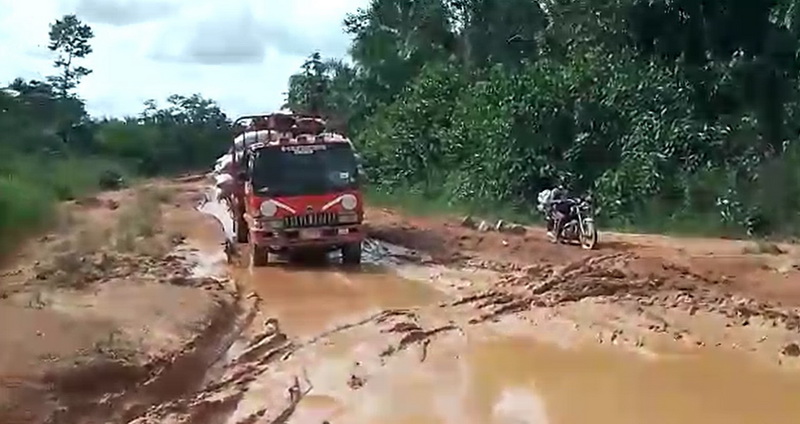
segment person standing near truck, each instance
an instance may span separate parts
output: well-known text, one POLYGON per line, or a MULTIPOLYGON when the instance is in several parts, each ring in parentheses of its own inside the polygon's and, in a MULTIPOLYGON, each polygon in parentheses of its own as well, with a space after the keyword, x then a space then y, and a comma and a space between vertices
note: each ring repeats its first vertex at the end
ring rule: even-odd
POLYGON ((234 185, 234 179, 232 174, 233 166, 232 168, 233 160, 232 153, 229 152, 217 159, 213 172, 214 182, 214 193, 213 197, 215 201, 229 201, 234 185))

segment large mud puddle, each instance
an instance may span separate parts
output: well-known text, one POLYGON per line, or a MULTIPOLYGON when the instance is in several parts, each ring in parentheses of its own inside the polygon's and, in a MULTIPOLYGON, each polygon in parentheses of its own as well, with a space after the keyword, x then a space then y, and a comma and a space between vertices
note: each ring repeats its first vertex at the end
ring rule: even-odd
POLYGON ((312 395, 302 401, 291 423, 409 423, 575 424, 588 422, 621 424, 660 423, 796 423, 800 414, 797 397, 800 392, 800 380, 797 375, 780 374, 777 370, 748 365, 746 358, 717 354, 649 358, 641 355, 586 348, 566 349, 528 339, 499 337, 478 338, 469 341, 448 336, 432 344, 423 363, 414 355, 398 359, 372 373, 364 372, 365 385, 355 390, 345 384, 353 370, 352 356, 359 350, 358 343, 337 345, 337 341, 317 354, 308 373, 315 386, 312 395))
POLYGON ((236 273, 238 279, 254 289, 261 299, 262 308, 278 320, 282 331, 292 336, 308 337, 322 332, 337 325, 342 325, 385 309, 408 308, 430 305, 445 299, 444 295, 422 282, 400 278, 379 265, 365 265, 361 271, 342 270, 335 267, 301 266, 283 266, 240 270, 236 273))
POLYGON ((440 306, 468 286, 485 284, 486 276, 461 270, 445 271, 425 265, 405 263, 399 249, 370 243, 370 261, 357 272, 333 264, 312 266, 289 264, 259 268, 237 267, 233 275, 259 295, 261 313, 276 318, 282 332, 298 346, 250 383, 233 417, 244 417, 277 402, 287 381, 301 374, 309 387, 288 420, 270 421, 309 424, 410 424, 441 423, 468 424, 550 423, 555 424, 610 423, 619 424, 668 424, 800 423, 800 374, 740 353, 708 347, 675 354, 584 343, 552 343, 553 333, 543 337, 534 326, 510 319, 471 325, 462 314, 440 306), (517 328, 511 335, 506 326, 517 328))
POLYGON ((635 354, 592 349, 565 350, 549 345, 520 340, 505 340, 480 345, 470 350, 469 362, 473 371, 472 378, 475 396, 471 401, 480 406, 481 422, 503 423, 507 422, 596 423, 723 423, 796 422, 800 409, 796 400, 800 390, 800 381, 797 377, 749 365, 746 358, 713 353, 649 358, 635 354), (502 419, 503 405, 512 416, 525 402, 525 393, 529 399, 538 397, 543 419, 537 420, 518 415, 511 421, 502 419))

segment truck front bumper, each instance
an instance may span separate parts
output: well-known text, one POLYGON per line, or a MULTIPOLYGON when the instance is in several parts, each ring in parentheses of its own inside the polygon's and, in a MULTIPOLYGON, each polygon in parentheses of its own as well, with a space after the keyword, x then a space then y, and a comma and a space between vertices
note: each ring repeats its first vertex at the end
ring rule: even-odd
POLYGON ((325 248, 334 249, 352 243, 359 243, 365 239, 364 227, 360 224, 346 225, 322 227, 279 229, 264 228, 252 229, 251 234, 252 241, 259 246, 267 246, 273 249, 316 248, 325 248))

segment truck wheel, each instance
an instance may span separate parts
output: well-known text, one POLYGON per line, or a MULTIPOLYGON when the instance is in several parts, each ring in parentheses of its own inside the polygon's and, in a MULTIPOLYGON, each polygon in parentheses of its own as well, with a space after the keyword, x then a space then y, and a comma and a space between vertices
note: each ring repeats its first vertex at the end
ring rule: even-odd
POLYGON ((250 248, 250 262, 253 267, 260 267, 268 265, 269 259, 269 249, 265 246, 259 246, 251 243, 250 248))
POLYGON ((361 263, 362 255, 362 247, 361 243, 352 243, 345 245, 342 249, 342 263, 346 265, 358 265, 361 263))
POLYGON ((239 217, 240 218, 234 217, 233 220, 233 228, 235 235, 237 243, 247 243, 249 240, 249 230, 246 223, 243 218, 239 217))

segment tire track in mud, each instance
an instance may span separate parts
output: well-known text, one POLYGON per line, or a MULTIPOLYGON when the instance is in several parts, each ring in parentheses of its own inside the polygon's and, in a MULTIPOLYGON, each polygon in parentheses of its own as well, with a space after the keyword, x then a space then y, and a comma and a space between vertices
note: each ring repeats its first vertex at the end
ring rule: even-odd
POLYGON ((795 308, 789 308, 733 294, 725 290, 725 284, 696 274, 685 268, 669 263, 662 264, 663 273, 638 273, 631 264, 639 258, 635 253, 613 253, 584 258, 561 265, 544 264, 524 266, 486 261, 472 262, 471 266, 501 271, 499 281, 492 287, 439 305, 444 308, 468 306, 483 312, 469 319, 471 325, 497 320, 502 317, 539 308, 550 308, 580 302, 586 299, 593 299, 609 303, 632 304, 640 314, 647 312, 651 318, 662 323, 649 329, 658 332, 665 332, 668 326, 665 320, 647 309, 654 307, 662 307, 668 310, 681 310, 693 315, 701 311, 723 316, 735 326, 748 326, 752 318, 760 318, 774 327, 781 326, 787 331, 800 334, 800 311, 795 308))
MULTIPOLYGON (((187 262, 171 254, 162 260, 150 258, 139 262, 104 254, 104 264, 115 264, 110 276, 92 277, 86 284, 121 284, 108 282, 109 279, 134 277, 144 278, 142 272, 163 284, 211 291, 217 295, 214 305, 190 339, 186 340, 179 349, 147 358, 128 358, 118 355, 112 343, 102 357, 93 358, 91 362, 74 366, 70 369, 49 371, 44 375, 43 388, 47 393, 30 393, 30 402, 20 397, 18 406, 24 409, 26 404, 36 404, 43 422, 51 423, 66 422, 83 423, 126 422, 151 405, 195 390, 204 374, 197 372, 218 360, 236 333, 237 322, 240 316, 236 296, 226 289, 227 281, 208 277, 190 277, 187 262), (53 407, 43 405, 39 399, 44 396, 53 407), (151 274, 150 268, 158 270, 151 274)), ((11 409, 0 411, 0 422, 40 422, 28 413, 11 409)), ((71 276, 79 279, 82 271, 75 270, 71 276)), ((87 260, 80 263, 93 264, 87 260)))
MULTIPOLYGON (((357 321, 340 325, 302 341, 293 341, 278 329, 274 319, 256 318, 257 326, 264 325, 267 329, 251 337, 241 351, 221 365, 222 375, 210 381, 194 394, 170 402, 157 405, 140 414, 129 422, 137 424, 190 422, 200 424, 246 424, 265 423, 276 424, 288 422, 300 401, 313 390, 313 383, 308 377, 304 367, 292 379, 292 383, 284 387, 285 398, 283 408, 259 408, 237 419, 233 417, 251 387, 282 363, 289 361, 298 353, 338 333, 364 326, 375 325, 379 333, 394 336, 395 342, 387 341, 388 345, 381 353, 379 358, 382 362, 394 355, 416 345, 421 347, 423 362, 429 342, 436 334, 459 329, 454 324, 425 329, 419 324, 419 318, 413 310, 386 310, 357 321)), ((365 383, 353 375, 354 382, 347 382, 353 390, 360 388, 365 383)))

